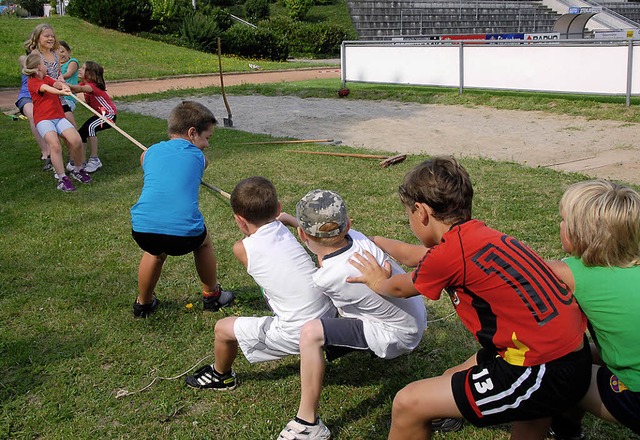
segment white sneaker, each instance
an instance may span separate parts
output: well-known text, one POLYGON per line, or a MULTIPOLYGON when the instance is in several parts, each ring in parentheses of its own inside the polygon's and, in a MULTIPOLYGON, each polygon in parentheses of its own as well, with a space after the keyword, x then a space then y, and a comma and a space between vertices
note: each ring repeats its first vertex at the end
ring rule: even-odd
POLYGON ((66 164, 66 170, 69 171, 73 171, 75 168, 74 164, 70 161, 66 164))
POLYGON ((318 424, 310 426, 299 423, 294 420, 289 421, 286 426, 279 435, 278 439, 291 440, 300 440, 304 439, 319 440, 328 440, 331 436, 329 429, 324 424, 318 417, 318 424))
POLYGON ((86 165, 85 170, 88 173, 92 173, 96 171, 102 167, 102 163, 98 157, 90 157, 86 165))

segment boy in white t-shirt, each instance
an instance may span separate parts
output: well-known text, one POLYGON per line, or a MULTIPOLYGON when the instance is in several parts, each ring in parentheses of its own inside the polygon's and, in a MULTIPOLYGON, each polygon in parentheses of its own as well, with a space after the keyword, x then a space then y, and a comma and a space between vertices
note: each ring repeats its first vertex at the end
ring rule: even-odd
POLYGON ((273 184, 264 177, 250 177, 237 184, 231 195, 231 205, 237 225, 246 236, 243 240, 236 242, 233 248, 234 255, 244 264, 249 274, 261 288, 266 300, 275 315, 260 317, 226 317, 216 322, 214 346, 215 364, 203 366, 192 375, 185 378, 186 385, 200 389, 231 390, 237 387, 237 378, 231 367, 240 347, 246 359, 252 363, 274 360, 299 353, 300 328, 309 320, 336 316, 336 310, 329 298, 313 285, 313 275, 317 269, 310 257, 288 228, 277 219, 281 209, 273 184))
POLYGON ((362 254, 366 250, 372 254, 379 264, 390 263, 394 273, 405 273, 396 263, 390 260, 374 243, 361 233, 350 228, 350 222, 343 199, 335 192, 323 190, 314 190, 305 195, 297 205, 295 218, 284 212, 280 217, 285 224, 298 228, 299 237, 313 253, 317 255, 320 267, 313 277, 313 284, 333 301, 342 317, 336 318, 321 318, 310 321, 303 326, 300 337, 301 377, 301 399, 297 416, 286 425, 279 438, 286 439, 329 439, 330 433, 317 414, 325 367, 323 349, 329 361, 352 351, 368 351, 381 358, 391 359, 412 351, 417 347, 427 326, 425 304, 421 297, 403 299, 380 296, 363 284, 353 284, 346 281, 348 277, 360 274, 348 261, 355 252, 362 254))

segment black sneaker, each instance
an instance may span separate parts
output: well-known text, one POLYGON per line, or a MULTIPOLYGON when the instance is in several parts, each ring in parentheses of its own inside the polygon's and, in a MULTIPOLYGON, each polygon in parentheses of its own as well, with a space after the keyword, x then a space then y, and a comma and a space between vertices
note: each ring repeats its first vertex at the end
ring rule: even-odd
POLYGON ((221 289, 218 284, 219 296, 203 296, 203 309, 209 311, 217 311, 221 308, 229 305, 234 302, 235 297, 232 292, 221 289))
POLYGON ((454 432, 459 431, 462 427, 465 419, 457 418, 442 418, 438 419, 432 420, 432 430, 442 432, 454 432))
POLYGON ((237 380, 235 372, 232 370, 228 373, 223 375, 219 375, 216 373, 211 365, 205 365, 196 371, 193 375, 185 377, 185 381, 188 386, 198 389, 211 389, 221 391, 234 390, 237 386, 237 380))
POLYGON ((135 299, 133 306, 133 313, 135 317, 146 318, 152 313, 153 313, 159 304, 159 301, 154 295, 153 300, 150 304, 139 304, 135 299))
POLYGON ((549 429, 549 436, 557 440, 586 440, 587 437, 580 425, 569 421, 562 417, 555 416, 549 429))

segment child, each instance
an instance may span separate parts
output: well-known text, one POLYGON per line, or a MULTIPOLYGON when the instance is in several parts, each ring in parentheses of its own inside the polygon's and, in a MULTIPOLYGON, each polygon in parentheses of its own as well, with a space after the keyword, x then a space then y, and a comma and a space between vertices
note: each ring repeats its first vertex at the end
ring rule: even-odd
MULTIPOLYGON (((78 75, 79 63, 77 59, 71 57, 71 49, 69 45, 66 41, 61 40, 58 50, 59 59, 61 64, 61 71, 63 79, 71 86, 78 84, 78 75)), ((64 97, 66 103, 70 108, 72 112, 75 111, 77 103, 74 97, 68 96, 64 97)))
MULTIPOLYGON (((280 438, 330 438, 330 432, 317 415, 325 367, 323 348, 329 361, 352 351, 368 351, 383 359, 392 359, 415 349, 419 343, 426 327, 426 312, 423 299, 418 296, 407 299, 380 296, 363 284, 350 284, 345 281, 348 276, 357 275, 357 271, 347 263, 355 252, 369 251, 380 264, 389 261, 386 255, 365 236, 351 227, 343 199, 335 191, 315 190, 306 194, 298 203, 296 209, 296 218, 283 214, 282 218, 291 226, 297 226, 300 238, 318 258, 319 269, 313 276, 313 283, 329 297, 340 312, 341 317, 316 319, 305 324, 301 330, 300 349, 301 399, 297 415, 280 434, 280 438)), ((390 261, 393 274, 405 273, 395 262, 390 261)))
MULTIPOLYGON (((81 81, 79 85, 70 86, 73 91, 84 93, 85 100, 92 108, 105 117, 115 123, 116 119, 116 107, 106 91, 106 87, 103 75, 103 68, 99 64, 92 61, 87 61, 79 70, 78 76, 81 81)), ((90 146, 90 157, 86 166, 86 172, 93 173, 102 167, 102 163, 98 157, 98 142, 96 134, 100 131, 111 128, 111 125, 106 123, 96 115, 92 115, 82 126, 79 131, 82 141, 83 152, 82 157, 86 157, 86 144, 88 139, 90 146)), ((74 165, 68 164, 67 167, 74 165)))
MULTIPOLYGON (((73 125, 66 119, 58 96, 67 95, 71 92, 67 85, 46 75, 46 68, 39 54, 31 53, 26 59, 23 74, 29 76, 27 85, 33 101, 34 111, 34 122, 39 133, 47 143, 51 156, 51 161, 57 175, 58 182, 57 189, 67 192, 75 191, 75 187, 65 173, 61 147, 58 134, 64 138, 71 155, 80 160, 81 148, 81 142, 79 134, 73 125)), ((81 167, 77 166, 70 171, 71 176, 82 183, 90 183, 92 179, 81 167)))
POLYGON ((274 315, 261 317, 227 317, 215 322, 214 350, 215 358, 214 364, 204 366, 184 379, 188 386, 199 389, 231 390, 237 387, 237 378, 232 366, 240 347, 246 359, 251 363, 275 360, 299 353, 300 328, 308 321, 319 318, 336 316, 336 311, 329 298, 313 285, 313 275, 317 269, 310 257, 286 226, 277 219, 281 209, 273 184, 263 177, 250 177, 237 184, 231 195, 231 205, 239 230, 247 236, 234 244, 233 253, 246 268, 248 273, 260 287, 274 315))
POLYGON ((154 290, 161 274, 163 265, 168 255, 178 256, 193 252, 196 268, 203 287, 203 310, 216 311, 234 301, 234 293, 220 289, 217 278, 217 261, 213 244, 198 206, 199 186, 208 161, 202 151, 207 147, 217 121, 209 109, 195 101, 183 101, 172 110, 168 119, 168 131, 170 140, 154 144, 142 154, 140 159, 144 174, 144 183, 139 201, 131 208, 133 238, 144 252, 138 270, 138 295, 133 305, 133 316, 145 318, 157 309, 158 303, 154 290))
MULTIPOLYGON (((562 219, 560 230, 562 250, 572 255, 561 261, 550 262, 552 268, 574 293, 575 297, 589 320, 595 344, 593 356, 600 362, 594 363, 590 389, 578 406, 605 420, 621 423, 640 435, 640 347, 638 343, 638 320, 640 309, 640 195, 631 188, 604 180, 594 180, 577 183, 569 187, 560 201, 560 212, 562 219)), ((556 419, 552 427, 557 439, 568 438, 569 429, 577 438, 580 434, 579 414, 573 424, 556 426, 556 419)))
MULTIPOLYGON (((390 439, 431 438, 433 419, 462 416, 478 427, 512 422, 511 438, 545 438, 552 416, 576 404, 584 395, 589 385, 591 360, 584 334, 587 322, 571 293, 537 254, 514 238, 491 229, 471 216, 473 189, 467 171, 452 158, 435 157, 417 166, 406 175, 399 191, 412 231, 428 250, 412 273, 392 275, 389 265, 380 266, 369 252, 355 256, 351 263, 362 272, 361 276, 348 278, 352 282, 363 282, 380 294, 399 297, 409 297, 422 294, 433 300, 439 299, 443 290, 448 294, 460 318, 482 346, 481 350, 462 364, 448 370, 441 376, 414 382, 398 392, 393 403, 390 439)), ((375 242, 392 256, 413 254, 415 247, 393 240, 380 239, 375 242)))
MULTIPOLYGON (((36 52, 40 55, 46 67, 46 74, 52 78, 59 81, 64 82, 61 69, 60 61, 57 52, 60 46, 53 29, 48 23, 41 23, 36 26, 29 37, 24 43, 24 47, 28 53, 36 52)), ((76 128, 76 122, 73 113, 62 96, 59 96, 66 117, 76 128)))
MULTIPOLYGON (((42 169, 44 171, 48 171, 52 169, 49 149, 47 144, 37 130, 35 124, 33 114, 33 101, 29 92, 27 84, 29 77, 22 73, 21 76, 22 81, 15 105, 24 116, 28 119, 31 131, 38 144, 41 151, 42 169)), ((26 56, 24 55, 19 57, 20 68, 21 72, 25 68, 26 56)))

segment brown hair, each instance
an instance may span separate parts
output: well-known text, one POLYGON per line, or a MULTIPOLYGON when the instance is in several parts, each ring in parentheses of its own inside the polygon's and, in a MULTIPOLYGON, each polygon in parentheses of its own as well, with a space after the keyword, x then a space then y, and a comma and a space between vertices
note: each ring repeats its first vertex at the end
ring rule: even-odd
POLYGON ((84 64, 85 69, 84 72, 84 79, 95 84, 100 90, 106 91, 106 87, 104 79, 104 71, 103 67, 99 64, 93 61, 86 61, 84 64))
POLYGON ((566 236, 572 247, 572 255, 579 257, 586 266, 606 266, 629 267, 640 264, 640 195, 629 187, 606 180, 599 179, 580 182, 570 186, 562 196, 559 206, 564 223, 566 236))
POLYGON ((254 176, 245 179, 238 183, 231 194, 230 201, 233 212, 256 226, 260 226, 274 220, 278 212, 278 201, 275 186, 267 179, 260 176, 254 176))
POLYGON ((471 219, 472 209, 473 188, 467 171, 452 157, 434 157, 421 163, 408 172, 399 188, 400 200, 414 212, 416 203, 424 203, 433 209, 433 217, 448 224, 452 224, 471 219))
POLYGON ((183 101, 175 107, 174 107, 169 116, 168 121, 168 131, 169 135, 183 135, 187 134, 190 128, 194 127, 199 135, 212 126, 216 125, 217 121, 212 112, 206 106, 194 101, 183 101))

